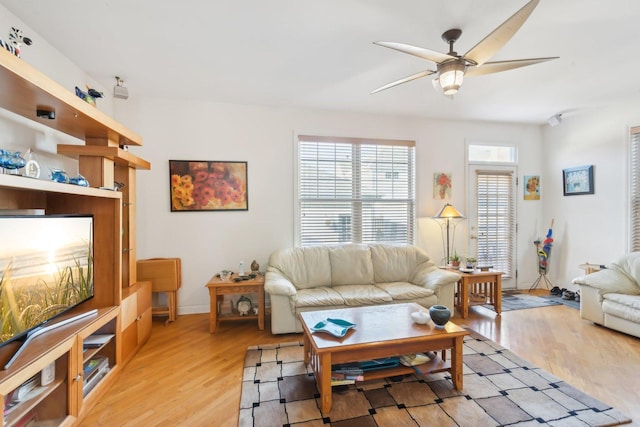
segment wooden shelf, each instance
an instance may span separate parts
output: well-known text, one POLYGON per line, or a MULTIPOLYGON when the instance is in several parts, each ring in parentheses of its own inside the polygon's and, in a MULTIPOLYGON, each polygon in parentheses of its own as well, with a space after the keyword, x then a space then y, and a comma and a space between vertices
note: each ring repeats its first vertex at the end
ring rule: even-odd
MULTIPOLYGON (((33 412, 53 425, 77 425, 115 381, 122 368, 144 342, 151 332, 151 292, 135 298, 148 308, 131 326, 131 334, 121 329, 123 287, 136 282, 135 257, 135 190, 135 169, 150 169, 150 163, 120 147, 143 145, 141 137, 75 95, 72 88, 65 88, 4 49, 0 49, 0 108, 25 118, 40 127, 44 126, 79 139, 79 144, 58 145, 58 154, 78 158, 78 169, 95 187, 85 187, 7 174, 0 175, 0 209, 8 210, 41 211, 51 215, 92 215, 94 219, 94 296, 60 319, 82 312, 91 314, 34 338, 8 369, 0 370, 0 398, 5 397, 26 381, 56 360, 56 378, 62 378, 64 386, 43 390, 47 397, 24 407, 27 412, 33 412), (83 386, 83 365, 87 358, 100 355, 109 359, 109 371, 85 397, 83 386), (108 334, 115 336, 102 347, 83 352, 83 341, 91 334, 108 334), (122 349, 131 336, 137 339, 136 346, 131 347, 126 360, 122 356, 122 349), (39 118, 35 112, 40 109, 55 112, 55 119, 39 118), (116 181, 125 184, 121 191, 97 188, 113 188, 116 181)), ((0 360, 8 360, 17 344, 11 342, 0 350, 0 360)), ((0 427, 6 426, 6 420, 0 419, 0 427)))
POLYGON ((142 137, 118 123, 107 115, 78 97, 69 89, 62 86, 19 58, 4 49, 0 49, 0 107, 24 117, 85 141, 88 138, 107 138, 111 140, 118 141, 119 145, 142 146, 142 137), (55 112, 55 120, 44 119, 37 117, 35 109, 43 109, 55 112))
POLYGON ((130 153, 118 147, 79 145, 59 144, 57 147, 57 153, 62 155, 75 157, 82 156, 86 156, 107 158, 113 160, 116 165, 126 166, 138 169, 149 170, 151 166, 149 162, 130 153))
POLYGON ((451 366, 450 362, 442 360, 443 359, 437 356, 433 359, 426 363, 412 367, 401 365, 394 367, 364 372, 363 375, 364 381, 366 381, 383 378, 388 378, 396 376, 401 376, 411 374, 421 375, 442 372, 451 370, 451 366))
POLYGON ((81 186, 70 184, 60 183, 52 181, 32 178, 16 175, 0 174, 0 187, 4 189, 13 189, 23 191, 40 191, 50 193, 56 193, 72 195, 90 196, 94 197, 118 199, 122 197, 122 193, 114 191, 81 186))
MULTIPOLYGON (((38 404, 46 398, 55 390, 59 387, 66 386, 66 383, 61 379, 55 379, 52 383, 45 386, 36 386, 34 390, 28 394, 31 396, 26 400, 11 408, 4 414, 5 418, 5 425, 11 425, 18 421, 30 411, 35 408, 38 404)), ((66 393, 66 390, 62 392, 66 393)))
POLYGON ((255 314, 241 315, 234 313, 225 313, 223 314, 218 314, 218 319, 219 321, 230 320, 244 320, 257 319, 259 316, 255 314))
MULTIPOLYGON (((119 307, 106 307, 98 309, 96 313, 86 317, 78 319, 70 323, 50 331, 36 338, 30 342, 9 369, 0 370, 0 383, 4 387, 11 389, 18 387, 22 381, 18 377, 21 371, 31 366, 34 360, 38 361, 36 368, 40 370, 54 359, 58 358, 68 350, 76 340, 78 331, 85 328, 94 323, 105 323, 114 318, 119 314, 119 307), (51 360, 44 360, 44 356, 48 356, 51 360)), ((58 320, 63 320, 78 313, 74 310, 63 316, 58 320)), ((5 356, 1 358, 6 361, 9 358, 5 356)))

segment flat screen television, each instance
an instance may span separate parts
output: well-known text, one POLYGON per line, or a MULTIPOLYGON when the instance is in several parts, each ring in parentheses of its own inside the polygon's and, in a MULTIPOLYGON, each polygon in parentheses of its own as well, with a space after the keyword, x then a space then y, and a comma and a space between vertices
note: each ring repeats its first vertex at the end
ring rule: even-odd
POLYGON ((93 217, 89 215, 0 215, 0 347, 17 340, 25 340, 29 334, 44 326, 53 319, 94 296, 93 263, 93 217))

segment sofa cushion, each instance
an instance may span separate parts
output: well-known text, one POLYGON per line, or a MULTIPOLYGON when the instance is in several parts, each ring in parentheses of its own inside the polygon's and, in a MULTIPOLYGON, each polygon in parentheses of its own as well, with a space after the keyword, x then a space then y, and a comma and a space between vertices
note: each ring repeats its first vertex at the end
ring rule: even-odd
POLYGON ((375 283, 406 282, 411 282, 417 266, 430 261, 428 255, 420 249, 414 246, 406 246, 382 245, 370 245, 371 254, 373 265, 375 283))
POLYGON ((320 286, 329 286, 331 283, 331 265, 329 259, 328 251, 326 247, 308 247, 306 248, 290 248, 277 250, 270 256, 269 263, 269 267, 279 270, 281 274, 291 281, 297 289, 303 289, 312 288, 320 286))
POLYGON ((333 286, 348 285, 369 285, 374 283, 373 267, 371 257, 371 253, 366 245, 361 245, 354 244, 350 245, 331 247, 328 250, 331 268, 331 282, 333 286))
POLYGON ((572 280, 572 284, 585 285, 597 288, 601 295, 608 293, 616 293, 634 295, 640 294, 640 289, 635 281, 628 272, 621 267, 613 263, 610 267, 593 273, 577 277, 572 280))
POLYGON ((340 294, 331 288, 322 286, 324 287, 319 287, 299 290, 295 302, 296 307, 332 306, 345 304, 344 300, 340 294))
POLYGON ((608 293, 603 296, 602 309, 604 313, 627 320, 637 323, 640 323, 640 296, 636 296, 614 293, 608 293))
POLYGON ((622 272, 627 275, 635 286, 631 287, 632 292, 620 292, 623 293, 632 293, 637 295, 640 294, 640 287, 639 283, 640 279, 640 252, 631 252, 621 257, 616 261, 612 263, 609 267, 622 272))
POLYGON ((435 290, 426 288, 405 282, 393 282, 391 283, 377 283, 375 286, 381 289, 391 296, 395 300, 412 300, 420 298, 425 298, 435 294, 435 290))
POLYGON ((393 302, 393 298, 389 294, 373 285, 346 285, 344 286, 334 286, 332 289, 340 294, 346 306, 359 306, 381 304, 393 302))

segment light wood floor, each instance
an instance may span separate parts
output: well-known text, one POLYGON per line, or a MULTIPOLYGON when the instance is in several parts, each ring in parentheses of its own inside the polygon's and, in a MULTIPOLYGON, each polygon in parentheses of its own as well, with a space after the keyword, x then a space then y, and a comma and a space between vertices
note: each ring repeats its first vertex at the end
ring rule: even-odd
MULTIPOLYGON (((214 335, 208 333, 208 314, 179 316, 176 322, 165 326, 162 319, 154 320, 152 335, 149 341, 125 368, 118 380, 83 422, 82 426, 237 426, 243 361, 246 348, 251 345, 299 340, 301 336, 296 334, 274 336, 268 330, 258 331, 256 323, 248 321, 221 324, 214 335)), ((596 326, 579 318, 578 310, 563 306, 546 307, 506 312, 501 316, 480 307, 472 307, 469 319, 452 318, 456 323, 469 325, 473 330, 500 343, 522 357, 593 396, 617 408, 635 420, 634 425, 640 425, 640 339, 635 338, 596 326)))

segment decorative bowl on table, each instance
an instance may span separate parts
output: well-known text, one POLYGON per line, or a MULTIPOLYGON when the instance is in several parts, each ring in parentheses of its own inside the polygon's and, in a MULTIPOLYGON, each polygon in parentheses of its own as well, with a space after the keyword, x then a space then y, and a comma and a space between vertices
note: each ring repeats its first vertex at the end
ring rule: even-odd
POLYGON ((420 324, 424 324, 428 323, 430 319, 431 319, 429 314, 425 311, 420 310, 411 313, 411 317, 414 322, 420 324))
POLYGON ((432 305, 429 310, 429 314, 434 323, 437 328, 442 329, 447 323, 451 317, 451 311, 446 306, 440 305, 432 305))

